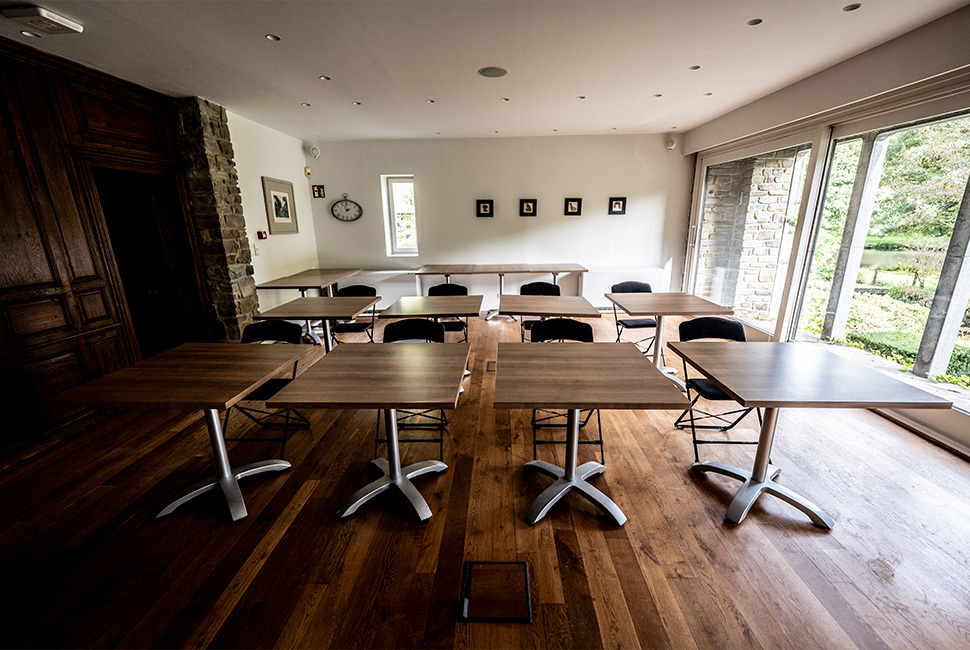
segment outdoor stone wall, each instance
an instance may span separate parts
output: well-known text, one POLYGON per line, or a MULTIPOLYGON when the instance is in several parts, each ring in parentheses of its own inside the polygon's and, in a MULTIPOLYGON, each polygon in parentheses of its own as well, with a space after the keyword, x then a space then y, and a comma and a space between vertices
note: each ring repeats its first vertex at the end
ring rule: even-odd
POLYGON ((239 341, 244 326, 259 312, 250 252, 225 108, 200 98, 190 97, 173 100, 173 112, 176 118, 176 146, 184 166, 191 214, 196 230, 210 299, 214 312, 216 340, 239 341))
POLYGON ((792 182, 796 150, 790 149, 711 167, 708 173, 699 256, 698 291, 716 302, 733 307, 737 316, 746 320, 766 320, 770 318, 772 294, 779 265, 779 253, 785 230, 785 222, 792 182))

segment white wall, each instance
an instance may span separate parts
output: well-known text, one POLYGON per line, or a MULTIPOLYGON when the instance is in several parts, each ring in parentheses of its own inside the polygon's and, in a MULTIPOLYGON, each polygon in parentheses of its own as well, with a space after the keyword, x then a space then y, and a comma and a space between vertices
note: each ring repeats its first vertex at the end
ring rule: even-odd
MULTIPOLYGON (((665 149, 662 135, 329 142, 316 143, 322 151, 319 159, 305 158, 314 171, 309 182, 326 186, 326 199, 312 199, 320 266, 356 266, 382 270, 409 269, 432 263, 514 263, 575 262, 594 270, 663 269, 675 290, 680 288, 693 168, 693 159, 665 149), (380 175, 385 174, 414 174, 420 256, 414 257, 388 257, 386 250, 380 175), (346 193, 363 206, 364 216, 356 222, 339 222, 329 214, 330 204, 346 193), (583 198, 582 217, 567 217, 562 214, 565 197, 583 198), (538 199, 538 216, 530 219, 518 215, 519 198, 538 199), (607 216, 609 197, 627 196, 627 213, 623 216, 607 216), (494 199, 494 217, 476 218, 475 199, 494 199)), ((493 277, 455 279, 494 292, 497 279, 493 277)), ((537 278, 508 276, 506 290, 512 292, 519 282, 537 278)), ((564 292, 568 292, 569 278, 564 278, 564 292)))
MULTIPOLYGON (((311 211, 309 188, 304 172, 305 161, 302 141, 227 111, 247 233, 253 253, 254 276, 257 283, 292 274, 305 269, 316 267, 318 258, 314 221, 311 211), (262 176, 293 182, 296 212, 299 232, 270 235, 264 240, 257 240, 257 231, 269 231, 263 194, 262 176)), ((262 312, 298 296, 298 291, 259 290, 258 295, 262 312)))

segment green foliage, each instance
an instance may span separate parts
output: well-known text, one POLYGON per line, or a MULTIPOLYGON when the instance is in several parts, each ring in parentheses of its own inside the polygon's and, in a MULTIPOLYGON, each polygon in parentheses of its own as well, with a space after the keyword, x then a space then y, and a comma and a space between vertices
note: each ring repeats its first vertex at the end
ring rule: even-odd
MULTIPOLYGON (((875 331, 862 333, 856 332, 847 334, 847 339, 862 348, 871 351, 879 356, 896 362, 908 367, 912 367, 917 355, 922 336, 911 332, 889 331, 875 331)), ((943 381, 957 380, 950 383, 957 383, 970 381, 970 346, 958 344, 954 348, 945 376, 941 375, 937 378, 943 381)))
POLYGON ((900 301, 910 303, 915 303, 929 308, 936 291, 931 288, 925 288, 917 286, 903 286, 893 285, 888 288, 887 293, 893 298, 900 301))

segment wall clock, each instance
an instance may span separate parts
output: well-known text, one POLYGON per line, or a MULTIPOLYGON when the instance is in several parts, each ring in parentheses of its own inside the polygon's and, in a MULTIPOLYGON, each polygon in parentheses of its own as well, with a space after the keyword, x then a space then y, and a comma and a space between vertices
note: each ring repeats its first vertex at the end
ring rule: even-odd
POLYGON ((331 213, 334 218, 343 221, 354 221, 358 219, 362 216, 362 207, 355 201, 348 199, 348 194, 344 193, 342 199, 334 202, 331 206, 331 213))

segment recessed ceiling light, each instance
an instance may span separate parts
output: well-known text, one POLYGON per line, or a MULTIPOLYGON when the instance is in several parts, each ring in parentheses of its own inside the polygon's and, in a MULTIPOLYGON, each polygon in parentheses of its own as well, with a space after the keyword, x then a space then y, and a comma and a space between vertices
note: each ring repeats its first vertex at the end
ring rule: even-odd
POLYGON ((582 95, 580 95, 576 97, 578 100, 585 100, 586 98, 586 96, 582 95))
POLYGON ((312 105, 309 103, 303 102, 302 104, 301 102, 301 106, 305 107, 309 107, 312 105))
POLYGON ((494 129, 493 134, 497 134, 500 132, 496 130, 495 131, 494 129))
POLYGON ((653 95, 655 98, 659 98, 663 96, 661 93, 657 93, 653 95))
POLYGON ((701 66, 697 65, 693 65, 688 68, 688 69, 694 71, 692 70, 696 70, 700 69, 701 66))
POLYGON ((487 66, 478 70, 478 74, 484 77, 491 78, 497 78, 502 77, 508 74, 510 70, 496 66, 487 66))
POLYGON ((329 76, 325 75, 321 75, 320 74, 319 79, 325 81, 329 81, 333 79, 329 76))
POLYGON ((852 3, 841 8, 843 12, 848 12, 854 11, 862 7, 862 3, 852 3))
POLYGON ((551 132, 558 132, 558 129, 553 128, 552 130, 551 128, 551 132))
POLYGON ((670 126, 670 130, 676 130, 677 128, 676 126, 672 126, 671 128, 670 126))
POLYGON ((434 131, 434 135, 441 135, 441 133, 436 131, 435 133, 434 131))
POLYGON ((32 38, 41 38, 41 35, 27 30, 22 30, 20 33, 24 36, 32 38))
POLYGON ((432 104, 435 103, 435 100, 433 99, 428 99, 427 98, 426 103, 432 104))
POLYGON ((266 34, 265 37, 267 40, 274 41, 282 41, 281 37, 278 36, 274 34, 266 34))
POLYGON ((504 97, 503 96, 500 100, 500 101, 505 102, 510 102, 510 98, 504 97))
POLYGON ((749 26, 755 26, 759 25, 763 23, 763 19, 757 18, 750 20, 745 23, 749 26))
POLYGON ((714 94, 711 92, 706 92, 702 94, 705 96, 711 96, 714 94))
POLYGON ((358 101, 353 101, 355 102, 352 102, 354 106, 358 106, 362 105, 362 103, 358 101))

